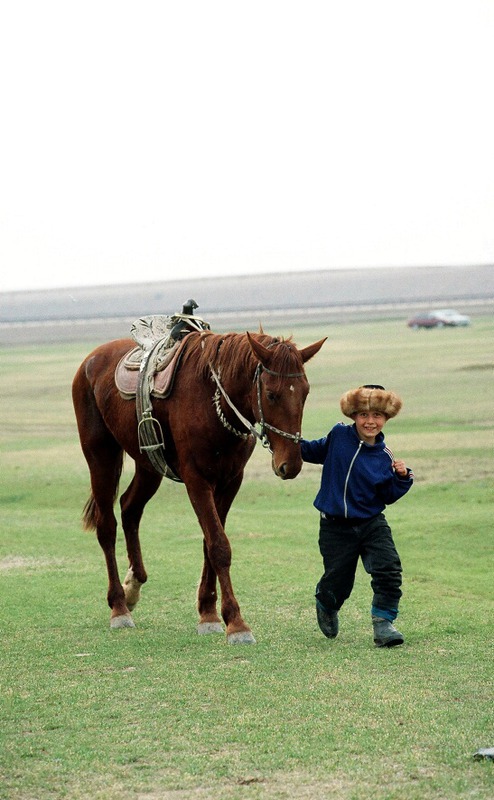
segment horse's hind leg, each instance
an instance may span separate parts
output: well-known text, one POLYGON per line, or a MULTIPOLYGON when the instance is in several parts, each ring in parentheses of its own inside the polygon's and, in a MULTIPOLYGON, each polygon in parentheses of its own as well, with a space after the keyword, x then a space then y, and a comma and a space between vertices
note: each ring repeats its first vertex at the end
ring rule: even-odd
POLYGON ((109 459, 107 446, 104 461, 100 460, 91 466, 91 481, 93 500, 96 510, 95 517, 97 538, 105 556, 109 581, 107 598, 111 613, 110 626, 113 628, 134 627, 134 625, 119 576, 115 550, 117 523, 113 510, 114 494, 117 490, 120 471, 119 463, 123 462, 121 450, 118 456, 118 460, 112 464, 109 459))
POLYGON ((143 562, 139 537, 139 526, 146 503, 152 498, 161 484, 162 478, 158 473, 136 466, 136 472, 129 486, 120 499, 122 522, 125 535, 129 562, 129 568, 123 584, 127 606, 131 612, 140 598, 140 589, 147 579, 147 574, 143 562))
POLYGON ((98 541, 104 553, 108 575, 108 589, 107 598, 111 611, 111 628, 134 626, 129 610, 126 604, 124 591, 119 578, 115 549, 117 524, 113 509, 123 463, 123 451, 107 428, 94 402, 94 398, 91 392, 81 381, 82 370, 74 379, 74 402, 82 449, 89 466, 92 492, 84 513, 84 524, 86 529, 96 529, 98 541))

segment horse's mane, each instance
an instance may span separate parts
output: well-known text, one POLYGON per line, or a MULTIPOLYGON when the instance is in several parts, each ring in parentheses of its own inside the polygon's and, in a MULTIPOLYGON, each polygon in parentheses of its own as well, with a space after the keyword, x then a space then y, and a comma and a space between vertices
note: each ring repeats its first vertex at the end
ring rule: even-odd
MULTIPOLYGON (((202 376, 210 376, 210 364, 219 372, 225 381, 235 380, 239 374, 243 375, 254 370, 257 360, 251 348, 246 334, 233 333, 217 334, 208 331, 198 334, 191 334, 187 336, 188 342, 183 359, 189 361, 194 360, 197 372, 202 376)), ((250 333, 251 337, 265 346, 273 350, 276 358, 276 372, 284 375, 303 371, 302 359, 296 346, 290 338, 273 337, 263 333, 250 333)))

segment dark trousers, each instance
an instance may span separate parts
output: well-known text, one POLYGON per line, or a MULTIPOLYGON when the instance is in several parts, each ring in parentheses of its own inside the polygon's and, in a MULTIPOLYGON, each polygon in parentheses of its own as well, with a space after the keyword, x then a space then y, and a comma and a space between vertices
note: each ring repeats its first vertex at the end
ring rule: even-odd
POLYGON ((372 604, 374 608, 389 611, 392 618, 396 616, 399 600, 402 595, 401 586, 402 566, 392 536, 391 529, 382 513, 368 520, 347 520, 343 518, 320 516, 319 546, 325 570, 316 588, 316 597, 328 611, 338 611, 352 592, 359 556, 366 571, 371 577, 371 586, 374 594, 372 604))

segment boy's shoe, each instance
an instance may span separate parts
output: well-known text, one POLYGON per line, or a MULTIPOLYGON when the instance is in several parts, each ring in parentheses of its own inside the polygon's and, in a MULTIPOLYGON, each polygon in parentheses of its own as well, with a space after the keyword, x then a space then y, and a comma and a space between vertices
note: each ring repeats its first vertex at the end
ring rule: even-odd
POLYGON ((334 638, 337 636, 339 628, 338 618, 338 614, 336 611, 328 612, 320 602, 316 598, 316 610, 318 625, 323 634, 328 638, 334 638))
POLYGON ((403 644, 404 640, 404 636, 396 629, 390 621, 379 617, 372 616, 372 620, 374 632, 374 642, 377 647, 391 647, 403 644))

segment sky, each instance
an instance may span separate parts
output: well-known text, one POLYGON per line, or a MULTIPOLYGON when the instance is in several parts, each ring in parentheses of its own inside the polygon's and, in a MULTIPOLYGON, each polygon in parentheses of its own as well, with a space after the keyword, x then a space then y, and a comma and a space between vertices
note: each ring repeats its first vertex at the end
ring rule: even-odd
POLYGON ((2 5, 0 25, 0 291, 358 267, 494 263, 494 132, 493 128, 494 4, 491 0, 352 1, 192 0, 18 1, 2 5))

